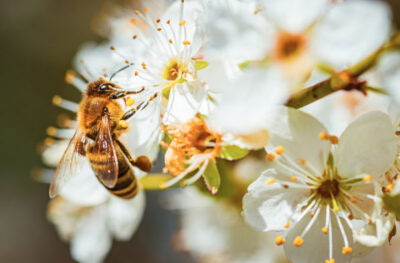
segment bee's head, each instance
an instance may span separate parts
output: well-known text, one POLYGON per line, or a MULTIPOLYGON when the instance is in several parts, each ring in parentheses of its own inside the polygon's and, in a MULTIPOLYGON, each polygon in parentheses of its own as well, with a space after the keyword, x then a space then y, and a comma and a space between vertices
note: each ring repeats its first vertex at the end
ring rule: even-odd
POLYGON ((87 92, 88 95, 107 96, 109 96, 119 90, 120 90, 120 87, 115 84, 111 82, 106 81, 102 79, 99 80, 94 82, 93 82, 88 85, 87 92))

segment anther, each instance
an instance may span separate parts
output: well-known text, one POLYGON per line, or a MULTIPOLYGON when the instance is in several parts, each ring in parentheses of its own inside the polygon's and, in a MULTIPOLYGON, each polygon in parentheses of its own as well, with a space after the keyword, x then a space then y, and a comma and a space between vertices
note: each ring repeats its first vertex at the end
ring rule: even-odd
POLYGON ((319 138, 322 140, 328 140, 329 139, 329 135, 325 132, 320 132, 319 134, 319 138))
POLYGON ((325 234, 329 233, 328 232, 328 228, 326 227, 324 227, 320 230, 325 234))
POLYGON ((126 105, 130 107, 131 106, 135 103, 135 100, 129 97, 128 96, 126 103, 126 105))
POLYGON ((307 162, 306 159, 300 159, 299 162, 301 165, 306 165, 307 162))
POLYGON ((135 19, 131 19, 130 22, 133 26, 134 25, 136 24, 136 20, 135 19))
POLYGON ((140 13, 140 11, 138 10, 136 10, 134 11, 136 15, 139 15, 140 13))
POLYGON ((281 236, 277 236, 275 240, 276 245, 279 246, 283 245, 285 243, 285 239, 281 236))
POLYGON ((334 145, 338 144, 339 140, 338 137, 333 135, 334 136, 329 136, 329 139, 332 145, 333 143, 334 145))
POLYGON ((289 222, 291 221, 287 221, 284 227, 287 229, 288 228, 289 228, 291 223, 289 222))
POLYGON ((169 43, 172 44, 173 43, 172 39, 169 39, 169 43))
POLYGON ((137 34, 133 35, 133 39, 137 39, 137 35, 135 35, 137 34))
POLYGON ((141 64, 143 69, 146 69, 147 67, 146 63, 145 62, 141 62, 143 63, 141 64))
POLYGON ((285 149, 283 146, 277 146, 275 150, 275 153, 279 155, 282 155, 284 153, 285 149))
POLYGON ((373 178, 372 175, 368 175, 363 177, 363 181, 368 182, 372 181, 373 178))
POLYGON ((115 48, 112 44, 110 47, 110 50, 115 50, 115 48))
POLYGON ((352 253, 352 248, 350 247, 343 247, 342 251, 342 255, 343 253, 344 255, 352 253))
POLYGON ((335 260, 333 259, 329 259, 325 260, 325 263, 335 263, 335 260))
POLYGON ((294 181, 298 180, 297 179, 297 177, 295 176, 291 176, 291 180, 294 181))
POLYGON ((270 161, 274 161, 276 157, 276 155, 272 153, 268 153, 266 156, 266 160, 270 161))
POLYGON ((186 40, 184 40, 183 43, 185 45, 189 45, 192 43, 190 41, 186 40))
POLYGON ((57 129, 55 127, 51 126, 46 129, 46 133, 50 136, 55 136, 57 133, 57 129))
POLYGON ((143 8, 142 12, 143 10, 143 13, 147 13, 148 11, 148 9, 147 8, 143 8))
POLYGON ((65 79, 66 83, 71 84, 73 81, 75 77, 75 72, 72 70, 67 70, 65 77, 65 79))
POLYGON ((134 75, 137 76, 138 76, 139 72, 138 74, 138 71, 135 71, 134 75))
POLYGON ((372 224, 373 223, 373 219, 371 218, 369 218, 368 221, 369 224, 372 224))
POLYGON ((162 28, 157 28, 157 31, 162 31, 162 28))
POLYGON ((266 182, 267 185, 271 185, 275 183, 277 181, 274 179, 268 179, 266 182))
POLYGON ((312 212, 310 212, 310 218, 313 218, 315 214, 312 212))
POLYGON ((179 22, 179 26, 182 26, 186 24, 186 20, 181 20, 183 21, 179 22))
POLYGON ((56 106, 61 104, 62 100, 63 99, 59 96, 57 95, 53 97, 52 102, 55 106, 56 104, 56 106))
POLYGON ((166 24, 170 24, 170 20, 167 20, 166 24))
POLYGON ((294 239, 293 244, 293 245, 297 247, 301 247, 303 245, 304 241, 302 237, 298 236, 294 239))
POLYGON ((389 193, 393 190, 394 186, 393 184, 390 184, 385 187, 385 191, 389 193))

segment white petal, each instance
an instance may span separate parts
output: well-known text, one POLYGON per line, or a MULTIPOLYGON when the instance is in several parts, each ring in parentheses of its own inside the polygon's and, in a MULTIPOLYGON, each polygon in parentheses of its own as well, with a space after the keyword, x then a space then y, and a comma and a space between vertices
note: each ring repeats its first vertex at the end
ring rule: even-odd
POLYGON ((265 69, 251 69, 246 71, 237 79, 232 80, 230 86, 224 90, 221 100, 218 104, 217 109, 210 117, 210 123, 215 129, 224 133, 229 132, 237 134, 248 134, 262 130, 267 129, 267 122, 268 118, 271 114, 273 108, 282 104, 289 94, 289 89, 279 69, 275 68, 269 68, 265 69))
POLYGON ((318 19, 323 14, 327 7, 330 1, 324 0, 278 0, 280 1, 272 0, 263 0, 264 8, 268 18, 270 18, 276 23, 278 27, 284 30, 292 32, 299 32, 303 31, 318 19))
POLYGON ((286 107, 281 107, 278 113, 274 114, 274 118, 270 123, 270 143, 268 147, 268 151, 273 152, 275 147, 279 146, 283 146, 285 150, 284 154, 287 154, 293 161, 297 162, 301 159, 305 159, 317 172, 316 176, 320 176, 325 167, 330 149, 330 145, 328 141, 319 139, 319 134, 326 131, 325 127, 317 120, 310 115, 301 111, 286 107))
POLYGON ((382 112, 374 111, 363 115, 349 125, 340 137, 339 144, 335 153, 335 161, 340 175, 346 177, 351 177, 363 173, 370 174, 374 176, 380 176, 390 168, 394 163, 397 151, 397 142, 392 125, 391 121, 388 115, 382 112))
POLYGON ((103 209, 99 208, 99 209, 94 210, 89 214, 81 218, 81 219, 74 235, 71 241, 71 253, 73 258, 78 261, 83 263, 98 263, 102 262, 108 253, 111 248, 112 243, 112 239, 108 230, 107 231, 106 219, 105 214, 103 209))
POLYGON ((106 201, 111 195, 105 188, 98 180, 92 170, 88 163, 87 166, 78 174, 69 180, 65 186, 61 189, 60 195, 69 201, 73 203, 78 204, 84 206, 89 206, 98 205, 106 201))
POLYGON ((193 118, 199 111, 202 104, 205 100, 207 94, 204 85, 197 81, 194 81, 189 83, 187 82, 180 84, 175 85, 171 90, 169 97, 168 107, 163 122, 166 124, 181 124, 186 122, 193 118))
POLYGON ((243 214, 245 219, 248 224, 259 231, 284 230, 285 223, 298 215, 297 206, 308 193, 307 189, 284 189, 284 187, 276 182, 270 185, 266 185, 267 179, 274 179, 278 181, 281 179, 274 169, 269 169, 248 187, 248 191, 243 199, 243 214))
POLYGON ((387 54, 383 55, 378 64, 377 70, 380 78, 383 84, 383 88, 385 88, 398 105, 400 102, 400 84, 399 86, 400 80, 400 54, 399 50, 394 52, 391 52, 387 54))
POLYGON ((108 222, 108 227, 117 240, 125 241, 130 239, 136 230, 140 223, 143 216, 145 205, 145 195, 143 191, 139 191, 138 195, 131 200, 127 200, 121 199, 117 197, 113 197, 110 201, 108 205, 108 222))
MULTIPOLYGON (((304 242, 300 248, 293 245, 294 239, 302 233, 310 221, 312 219, 307 214, 301 221, 297 223, 291 228, 286 236, 286 241, 284 247, 288 259, 295 263, 318 263, 325 262, 325 260, 330 259, 329 254, 329 234, 324 234, 321 230, 325 225, 325 219, 326 215, 325 211, 325 207, 321 207, 322 210, 310 229, 303 238, 304 242)), ((351 254, 345 255, 342 254, 342 248, 345 246, 338 223, 334 215, 331 213, 333 248, 332 252, 333 256, 332 257, 336 262, 345 263, 351 261, 351 254)), ((350 248, 352 245, 352 232, 343 219, 341 219, 342 224, 349 240, 350 248)))
POLYGON ((330 64, 340 70, 355 64, 378 48, 389 36, 391 24, 391 15, 389 7, 383 2, 379 1, 372 1, 356 0, 354 1, 347 1, 337 4, 330 10, 321 24, 316 29, 314 42, 312 44, 311 49, 322 61, 330 64))
POLYGON ((69 140, 59 140, 61 141, 56 141, 51 145, 45 149, 42 155, 43 162, 47 165, 49 166, 56 167, 60 161, 69 143, 69 140))

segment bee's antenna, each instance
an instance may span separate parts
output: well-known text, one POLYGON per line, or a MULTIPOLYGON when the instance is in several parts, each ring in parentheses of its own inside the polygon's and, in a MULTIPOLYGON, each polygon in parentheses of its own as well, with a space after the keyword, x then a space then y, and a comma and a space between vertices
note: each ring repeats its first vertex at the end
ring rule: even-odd
POLYGON ((121 68, 115 72, 111 75, 110 80, 110 82, 113 78, 114 77, 119 73, 124 70, 134 65, 134 63, 131 63, 121 68))

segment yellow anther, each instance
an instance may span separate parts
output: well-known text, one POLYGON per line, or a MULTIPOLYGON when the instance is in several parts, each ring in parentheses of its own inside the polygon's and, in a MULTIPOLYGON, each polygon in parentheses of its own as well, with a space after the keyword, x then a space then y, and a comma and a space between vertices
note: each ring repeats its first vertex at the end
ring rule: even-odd
POLYGON ((47 146, 49 146, 53 144, 54 143, 54 139, 50 138, 46 138, 44 141, 44 145, 47 146))
POLYGON ((137 39, 137 35, 133 35, 133 39, 137 39))
POLYGON ((186 24, 186 20, 181 20, 183 21, 179 22, 179 26, 182 26, 186 24))
POLYGON ((333 259, 329 259, 325 260, 325 263, 335 263, 335 260, 333 259))
POLYGON ((62 98, 59 96, 57 95, 53 97, 52 102, 54 105, 60 105, 62 101, 62 98))
POLYGON ((388 192, 389 193, 393 190, 394 186, 393 184, 388 184, 390 185, 387 185, 385 189, 387 193, 388 192))
POLYGON ((123 120, 122 119, 119 123, 121 128, 125 129, 128 128, 128 124, 123 120))
POLYGON ((137 76, 138 76, 139 72, 138 74, 138 71, 135 71, 134 75, 137 76))
POLYGON ((167 19, 166 24, 170 24, 170 20, 168 20, 167 19))
POLYGON ((143 69, 146 69, 147 67, 146 63, 145 62, 141 62, 143 63, 141 64, 143 69))
POLYGON ((297 179, 297 177, 295 176, 291 176, 291 180, 294 181, 298 180, 297 179))
POLYGON ((55 136, 57 133, 57 129, 55 127, 51 126, 46 129, 46 133, 50 136, 55 136))
POLYGON ((285 239, 281 236, 277 236, 275 240, 276 245, 279 246, 283 245, 285 243, 285 239))
POLYGON ((357 201, 357 199, 353 197, 351 200, 352 203, 356 203, 357 201))
POLYGON ((306 165, 307 162, 306 159, 300 159, 299 162, 301 165, 306 165))
POLYGON ((274 161, 276 157, 276 155, 272 153, 268 153, 266 156, 266 159, 269 161, 274 161))
POLYGON ((289 222, 291 221, 287 221, 284 227, 287 229, 288 228, 289 228, 291 223, 289 222))
POLYGON ((134 11, 136 15, 139 15, 140 13, 140 11, 138 10, 136 10, 134 11))
POLYGON ((133 26, 134 25, 136 24, 136 20, 135 19, 131 19, 130 22, 133 26))
POLYGON ((173 43, 172 39, 169 39, 169 43, 172 44, 173 43))
POLYGON ((325 132, 320 132, 319 134, 319 138, 322 140, 328 140, 329 138, 329 134, 328 134, 325 132))
POLYGON ((277 146, 275 150, 275 153, 279 155, 282 155, 284 153, 285 149, 283 146, 277 146))
POLYGON ((293 244, 293 245, 297 247, 301 247, 303 245, 304 241, 302 237, 298 236, 294 239, 293 244))
POLYGON ((190 41, 186 40, 184 40, 183 43, 185 45, 189 45, 192 43, 190 41))
POLYGON ((73 70, 69 70, 66 72, 65 79, 66 83, 71 84, 73 81, 75 77, 75 72, 73 70))
POLYGON ((352 248, 350 247, 343 247, 342 251, 342 255, 343 253, 344 255, 352 253, 352 248))
POLYGON ((339 140, 338 137, 333 135, 334 136, 329 136, 329 141, 330 139, 331 144, 338 144, 339 140))
POLYGON ((115 48, 112 44, 110 47, 110 50, 115 50, 115 48))
POLYGON ((147 13, 148 12, 147 8, 144 8, 142 9, 143 13, 147 13))
POLYGON ((328 228, 326 227, 324 227, 321 229, 324 234, 327 234, 328 232, 328 228))
POLYGON ((274 179, 268 179, 266 182, 267 185, 270 185, 275 183, 277 181, 274 179))
POLYGON ((310 212, 310 218, 313 218, 315 214, 312 212, 310 212))
POLYGON ((373 219, 371 218, 369 218, 368 221, 369 224, 372 224, 373 223, 373 219))
POLYGON ((162 31, 162 28, 157 28, 157 31, 162 31))
POLYGON ((373 178, 372 175, 368 175, 363 177, 363 181, 369 182, 372 181, 373 178))
POLYGON ((126 101, 126 105, 130 107, 131 106, 135 103, 135 100, 129 97, 128 97, 126 101))

